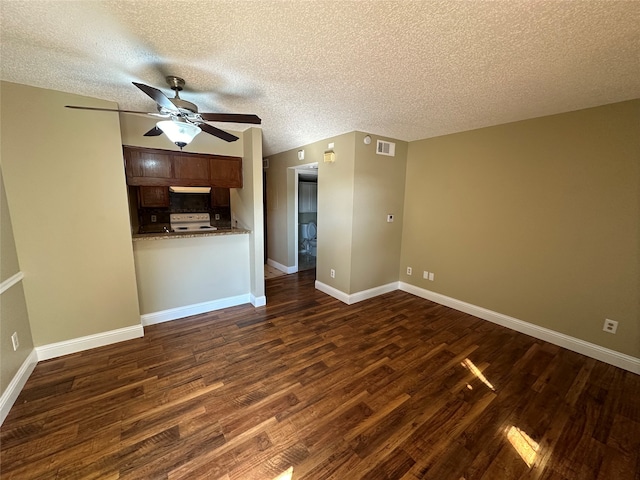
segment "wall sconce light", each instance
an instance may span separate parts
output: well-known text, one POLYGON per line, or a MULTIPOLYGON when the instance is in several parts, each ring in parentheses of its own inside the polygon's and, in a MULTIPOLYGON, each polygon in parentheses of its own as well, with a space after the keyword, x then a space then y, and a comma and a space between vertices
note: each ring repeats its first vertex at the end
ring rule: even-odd
POLYGON ((327 163, 331 163, 335 162, 335 152, 333 151, 325 151, 324 154, 324 162, 327 163))
POLYGON ((299 161, 304 160, 304 150, 300 150, 297 152, 298 158, 299 161))

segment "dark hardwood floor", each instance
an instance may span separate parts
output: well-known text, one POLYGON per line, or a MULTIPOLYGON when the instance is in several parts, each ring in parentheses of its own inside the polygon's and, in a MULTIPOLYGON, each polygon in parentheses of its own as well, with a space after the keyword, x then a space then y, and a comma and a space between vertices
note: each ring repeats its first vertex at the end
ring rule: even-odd
POLYGON ((146 328, 143 338, 43 362, 36 368, 1 429, 1 479, 118 479, 289 479, 368 479, 563 479, 623 480, 640 478, 640 377, 622 370, 399 291, 349 306, 313 289, 315 271, 273 278, 267 282, 268 307, 241 306, 146 328))

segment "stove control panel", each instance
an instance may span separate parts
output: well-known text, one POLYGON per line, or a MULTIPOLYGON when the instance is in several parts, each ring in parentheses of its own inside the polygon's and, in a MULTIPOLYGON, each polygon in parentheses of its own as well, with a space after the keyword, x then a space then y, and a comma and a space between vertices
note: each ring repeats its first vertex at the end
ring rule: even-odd
POLYGON ((170 223, 195 223, 210 222, 210 217, 209 213, 185 213, 181 214, 170 214, 170 223))

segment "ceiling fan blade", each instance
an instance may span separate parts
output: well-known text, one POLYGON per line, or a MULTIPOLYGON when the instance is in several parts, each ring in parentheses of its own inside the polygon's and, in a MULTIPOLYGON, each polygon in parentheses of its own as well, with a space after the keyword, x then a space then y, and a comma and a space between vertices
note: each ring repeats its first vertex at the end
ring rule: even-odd
POLYGON ((87 110, 102 111, 106 111, 124 113, 140 114, 147 115, 158 115, 154 113, 127 110, 113 109, 94 107, 90 107, 76 106, 66 105, 65 108, 76 109, 87 110))
POLYGON ((199 123, 197 126, 203 131, 210 134, 222 139, 228 142, 233 142, 239 139, 238 137, 208 124, 204 123, 199 123))
POLYGON ((218 113, 200 113, 200 115, 204 120, 209 121, 227 122, 240 123, 261 124, 261 119, 257 115, 247 114, 240 114, 218 113))
POLYGON ((154 136, 158 136, 163 134, 163 131, 159 128, 156 126, 153 127, 153 128, 144 134, 144 136, 148 136, 149 137, 154 136))
POLYGON ((168 110, 177 112, 179 111, 176 107, 164 93, 158 89, 147 85, 134 82, 132 83, 150 97, 159 105, 164 108, 168 110))

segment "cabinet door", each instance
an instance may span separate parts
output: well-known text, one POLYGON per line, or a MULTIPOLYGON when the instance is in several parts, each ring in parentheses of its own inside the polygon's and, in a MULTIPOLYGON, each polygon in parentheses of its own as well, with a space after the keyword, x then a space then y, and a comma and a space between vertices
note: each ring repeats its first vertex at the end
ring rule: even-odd
POLYGON ((230 189, 226 188, 214 187, 211 190, 211 207, 226 207, 230 206, 230 189))
POLYGON ((308 182, 299 182, 299 201, 298 210, 302 213, 317 212, 317 184, 308 182))
POLYGON ((306 213, 310 211, 309 198, 309 189, 307 183, 298 183, 298 211, 301 213, 306 213))
POLYGON ((169 207, 169 188, 161 186, 139 186, 139 194, 140 206, 148 208, 151 207, 169 207))
POLYGON ((212 158, 210 161, 210 179, 212 187, 237 188, 242 188, 243 184, 242 173, 242 158, 212 158))
POLYGON ((125 167, 127 179, 134 178, 157 178, 168 179, 172 178, 172 168, 171 156, 168 154, 138 150, 125 149, 125 167))
POLYGON ((183 180, 187 181, 192 180, 201 180, 205 186, 209 184, 210 170, 210 160, 205 157, 173 155, 174 171, 174 178, 179 181, 183 180))

